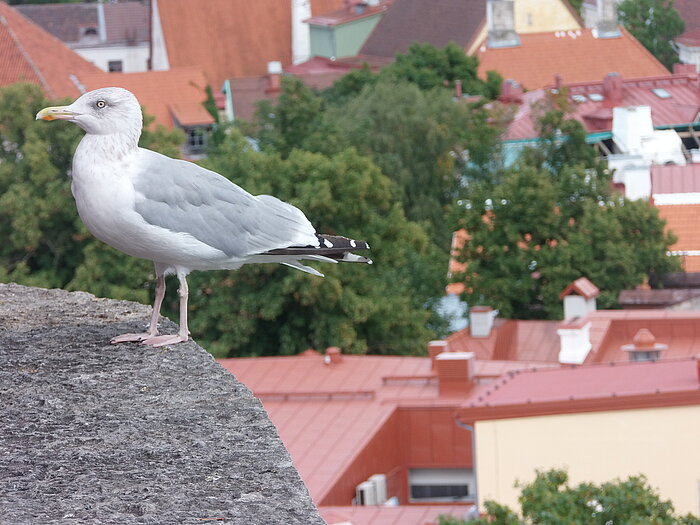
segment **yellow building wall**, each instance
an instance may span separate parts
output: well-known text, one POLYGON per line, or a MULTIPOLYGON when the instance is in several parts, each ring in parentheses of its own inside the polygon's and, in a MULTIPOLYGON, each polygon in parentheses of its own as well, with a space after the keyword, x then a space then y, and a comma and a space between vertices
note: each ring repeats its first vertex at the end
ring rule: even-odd
POLYGON ((598 483, 645 473, 651 486, 657 489, 663 499, 670 499, 678 513, 700 514, 700 406, 651 409, 586 413, 477 422, 475 427, 476 437, 476 464, 478 499, 483 510, 483 501, 491 499, 519 510, 518 500, 519 490, 513 486, 516 481, 528 482, 534 480, 536 469, 567 468, 572 485, 587 481, 598 483))
MULTIPOLYGON (((515 29, 518 34, 582 29, 582 25, 561 0, 515 0, 515 29)), ((487 36, 487 29, 484 25, 479 36, 475 39, 471 48, 466 53, 472 55, 487 36)))

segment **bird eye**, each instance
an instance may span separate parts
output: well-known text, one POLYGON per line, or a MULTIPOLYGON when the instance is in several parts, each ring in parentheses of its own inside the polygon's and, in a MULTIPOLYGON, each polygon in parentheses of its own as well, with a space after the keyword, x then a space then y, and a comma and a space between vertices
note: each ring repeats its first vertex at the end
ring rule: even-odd
POLYGON ((100 109, 104 108, 106 106, 106 102, 103 100, 98 100, 95 105, 96 105, 97 108, 100 109))

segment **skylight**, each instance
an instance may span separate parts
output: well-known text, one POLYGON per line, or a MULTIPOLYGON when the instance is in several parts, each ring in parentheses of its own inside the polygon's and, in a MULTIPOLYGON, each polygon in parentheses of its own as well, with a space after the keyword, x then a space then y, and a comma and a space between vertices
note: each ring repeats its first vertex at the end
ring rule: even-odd
POLYGON ((602 101, 604 98, 602 94, 598 93, 591 93, 587 95, 589 96, 588 97, 591 101, 598 102, 602 101))
POLYGON ((650 90, 658 97, 662 99, 666 99, 671 98, 671 94, 666 90, 663 88, 654 88, 650 90))
POLYGON ((580 103, 588 101, 584 95, 576 94, 575 94, 571 96, 572 100, 573 100, 580 103))

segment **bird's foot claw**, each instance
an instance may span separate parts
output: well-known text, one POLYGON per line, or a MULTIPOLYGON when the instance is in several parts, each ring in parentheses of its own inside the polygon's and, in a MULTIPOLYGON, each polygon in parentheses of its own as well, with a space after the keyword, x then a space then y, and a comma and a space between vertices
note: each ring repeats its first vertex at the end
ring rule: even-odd
POLYGON ((141 345, 147 345, 155 347, 159 347, 167 345, 175 344, 188 341, 189 337, 178 334, 174 334, 170 335, 160 335, 162 336, 149 337, 141 341, 141 345))
POLYGON ((155 334, 145 333, 128 333, 112 338, 110 341, 111 344, 116 344, 128 342, 141 342, 147 339, 152 338, 156 335, 155 334))

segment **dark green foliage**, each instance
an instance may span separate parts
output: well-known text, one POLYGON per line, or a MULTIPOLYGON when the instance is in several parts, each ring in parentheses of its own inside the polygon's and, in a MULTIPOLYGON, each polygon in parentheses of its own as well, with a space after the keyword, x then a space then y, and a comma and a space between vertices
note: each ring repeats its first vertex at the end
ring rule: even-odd
POLYGON ((617 7, 620 22, 662 63, 669 69, 678 61, 678 55, 673 44, 673 40, 684 31, 685 24, 676 10, 673 6, 674 0, 622 0, 617 7))
POLYGON ((207 97, 203 104, 204 107, 213 118, 215 122, 219 123, 219 114, 218 110, 214 96, 213 91, 210 85, 207 85, 205 89, 207 97))
POLYGON ((468 198, 461 201, 458 224, 469 232, 470 240, 465 244, 461 260, 468 262, 468 271, 456 278, 466 284, 466 300, 471 304, 487 304, 499 309, 503 317, 527 319, 561 319, 560 292, 573 280, 585 275, 602 290, 598 305, 604 308, 615 307, 619 290, 633 287, 642 282, 644 276, 654 273, 662 274, 679 268, 677 260, 664 254, 674 239, 663 231, 663 223, 654 207, 645 202, 631 202, 609 192, 609 176, 604 170, 567 165, 555 177, 547 170, 523 164, 503 173, 501 181, 496 184, 471 184, 468 198))
POLYGON ((661 499, 657 491, 650 486, 645 476, 632 476, 624 480, 618 479, 598 485, 593 483, 582 483, 573 487, 568 484, 568 474, 565 470, 554 469, 549 471, 538 471, 533 482, 521 485, 520 503, 522 518, 509 508, 492 501, 485 502, 486 516, 478 520, 468 522, 444 516, 439 517, 438 525, 610 525, 700 525, 700 520, 693 515, 677 516, 670 501, 661 499))
POLYGON ((278 265, 249 265, 235 272, 194 272, 190 278, 191 309, 193 313, 190 327, 194 335, 216 355, 263 355, 296 353, 310 347, 319 348, 336 345, 349 352, 395 353, 420 353, 431 332, 427 327, 431 314, 425 304, 439 295, 443 282, 433 267, 446 264, 445 257, 438 256, 422 229, 404 218, 401 207, 392 200, 391 183, 367 158, 350 149, 331 156, 295 150, 286 158, 256 152, 233 130, 209 155, 206 165, 230 178, 251 192, 273 194, 300 207, 320 232, 344 235, 370 241, 373 264, 313 264, 327 276, 320 278, 278 265))

